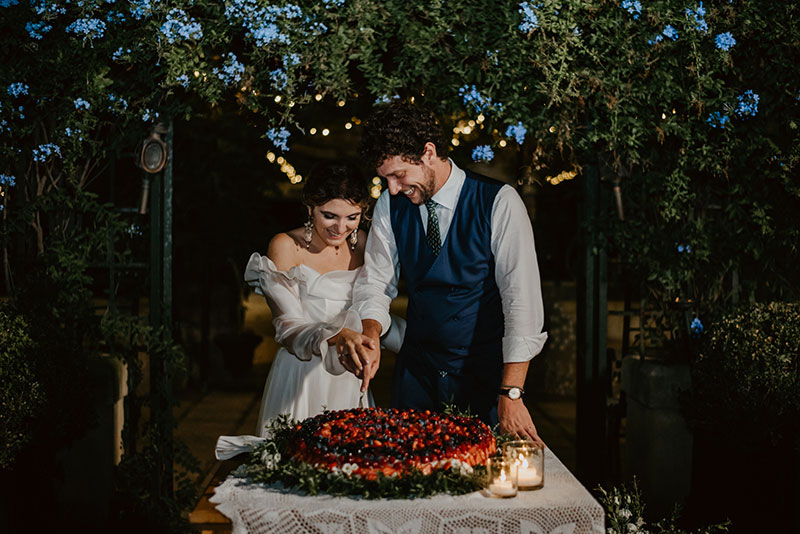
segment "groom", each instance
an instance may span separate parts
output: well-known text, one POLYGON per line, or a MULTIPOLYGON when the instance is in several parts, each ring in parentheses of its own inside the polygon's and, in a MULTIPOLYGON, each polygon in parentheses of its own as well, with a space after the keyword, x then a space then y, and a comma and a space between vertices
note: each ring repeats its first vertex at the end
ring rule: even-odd
POLYGON ((393 407, 440 410, 447 403, 475 414, 492 426, 499 422, 501 431, 541 441, 522 397, 529 362, 541 349, 548 335, 542 332, 543 306, 532 228, 522 200, 511 186, 458 168, 447 156, 448 142, 432 113, 410 104, 394 103, 377 111, 365 124, 360 152, 363 162, 387 180, 388 188, 377 201, 365 254, 365 265, 354 286, 353 307, 362 317, 364 336, 376 341, 361 347, 364 388, 380 366, 379 336, 390 326, 388 304, 397 294, 398 277, 403 276, 408 290, 407 329, 403 346, 398 354, 392 388, 393 407))

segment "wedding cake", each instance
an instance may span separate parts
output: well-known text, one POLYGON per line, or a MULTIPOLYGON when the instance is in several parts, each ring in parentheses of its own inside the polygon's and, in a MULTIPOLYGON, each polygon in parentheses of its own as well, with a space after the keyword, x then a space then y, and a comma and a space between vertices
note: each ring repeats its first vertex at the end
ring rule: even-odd
POLYGON ((496 452, 495 440, 488 426, 476 418, 424 411, 372 408, 349 409, 351 410, 330 411, 307 419, 295 426, 288 448, 293 457, 316 467, 375 480, 379 472, 388 477, 395 477, 416 469, 428 475, 436 469, 446 469, 484 464, 487 458, 496 452))

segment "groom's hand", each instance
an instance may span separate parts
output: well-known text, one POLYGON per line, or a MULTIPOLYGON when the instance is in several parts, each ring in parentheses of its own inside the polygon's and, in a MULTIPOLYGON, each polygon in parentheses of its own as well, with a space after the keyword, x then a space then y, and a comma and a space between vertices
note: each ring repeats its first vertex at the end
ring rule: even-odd
POLYGON ((381 354, 380 347, 380 336, 382 328, 379 322, 370 319, 362 320, 362 332, 365 337, 373 342, 374 349, 366 347, 358 356, 363 356, 362 363, 363 369, 361 393, 367 392, 370 380, 376 375, 380 365, 380 358, 381 354))
POLYGON ((501 434, 514 434, 523 439, 530 439, 539 444, 545 446, 536 429, 529 412, 522 399, 513 400, 502 395, 498 398, 498 415, 501 434))
POLYGON ((345 369, 359 378, 363 378, 363 370, 364 366, 363 362, 367 360, 366 351, 373 349, 377 346, 373 340, 359 333, 347 328, 343 328, 340 333, 329 341, 335 343, 340 362, 345 369))

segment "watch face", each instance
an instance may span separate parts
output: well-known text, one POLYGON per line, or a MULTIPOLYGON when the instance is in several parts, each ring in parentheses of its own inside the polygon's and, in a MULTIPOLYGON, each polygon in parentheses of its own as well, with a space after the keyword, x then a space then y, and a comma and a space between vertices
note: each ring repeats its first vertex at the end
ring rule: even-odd
POLYGON ((513 387, 508 389, 508 397, 513 400, 519 399, 521 396, 521 391, 518 387, 513 387))

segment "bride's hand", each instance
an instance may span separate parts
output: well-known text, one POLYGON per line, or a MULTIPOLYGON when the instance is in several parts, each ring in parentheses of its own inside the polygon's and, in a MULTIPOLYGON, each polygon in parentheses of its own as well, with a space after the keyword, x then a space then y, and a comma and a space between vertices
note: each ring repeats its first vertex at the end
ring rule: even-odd
POLYGON ((369 364, 371 360, 367 353, 371 350, 375 351, 376 345, 372 339, 352 330, 347 328, 343 328, 340 333, 335 336, 328 342, 336 345, 337 351, 339 355, 339 361, 347 371, 353 373, 356 377, 361 378, 364 376, 364 366, 370 369, 369 364))

